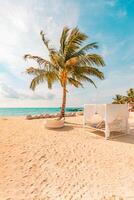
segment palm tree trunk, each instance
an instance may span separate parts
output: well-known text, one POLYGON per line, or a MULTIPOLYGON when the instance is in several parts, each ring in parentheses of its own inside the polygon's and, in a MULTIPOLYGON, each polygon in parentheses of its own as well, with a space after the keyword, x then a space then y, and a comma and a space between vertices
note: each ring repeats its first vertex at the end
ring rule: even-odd
POLYGON ((61 109, 60 118, 64 118, 65 117, 65 113, 66 101, 66 86, 63 86, 63 94, 62 105, 61 109))

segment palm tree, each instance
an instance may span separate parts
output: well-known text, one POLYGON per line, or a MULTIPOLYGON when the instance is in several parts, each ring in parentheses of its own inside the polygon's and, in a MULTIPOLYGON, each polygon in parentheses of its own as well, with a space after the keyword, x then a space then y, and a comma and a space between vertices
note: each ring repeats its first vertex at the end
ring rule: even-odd
POLYGON ((127 96, 119 95, 119 94, 115 96, 116 97, 112 99, 114 100, 113 103, 115 104, 119 104, 130 103, 134 103, 134 89, 130 88, 127 92, 127 96))
POLYGON ((127 92, 127 98, 126 99, 127 103, 134 103, 134 89, 132 88, 130 88, 127 92))
POLYGON ((116 104, 124 104, 126 101, 126 97, 118 94, 114 96, 116 97, 113 98, 113 102, 111 103, 116 104))
POLYGON ((83 43, 87 40, 88 36, 80 31, 77 27, 72 29, 67 28, 69 27, 64 27, 61 35, 60 42, 60 46, 59 51, 49 45, 49 40, 47 40, 42 30, 40 33, 43 42, 49 53, 49 61, 39 56, 35 56, 27 53, 24 57, 26 59, 31 59, 35 61, 39 65, 36 67, 30 67, 26 69, 26 72, 31 75, 33 75, 33 78, 31 82, 30 89, 34 90, 38 84, 46 81, 48 85, 48 88, 52 88, 53 82, 59 82, 62 88, 63 92, 63 96, 61 110, 61 118, 64 117, 66 104, 67 85, 70 84, 77 88, 80 86, 83 87, 82 81, 88 81, 96 87, 95 83, 89 76, 94 76, 102 80, 104 79, 103 73, 95 67, 105 66, 104 60, 100 55, 93 53, 88 53, 89 50, 96 49, 98 48, 98 44, 95 42, 87 44, 83 46, 83 43))

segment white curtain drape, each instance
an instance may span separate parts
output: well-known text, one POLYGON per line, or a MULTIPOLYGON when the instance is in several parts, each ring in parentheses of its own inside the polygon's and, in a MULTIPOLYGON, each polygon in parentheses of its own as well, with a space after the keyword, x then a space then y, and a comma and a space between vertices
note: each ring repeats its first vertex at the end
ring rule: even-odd
POLYGON ((129 115, 128 108, 127 104, 88 104, 84 105, 84 125, 85 125, 89 124, 94 126, 95 122, 96 124, 102 121, 106 122, 105 123, 105 138, 109 138, 110 136, 110 132, 112 131, 116 131, 125 133, 129 133, 128 119, 129 115))

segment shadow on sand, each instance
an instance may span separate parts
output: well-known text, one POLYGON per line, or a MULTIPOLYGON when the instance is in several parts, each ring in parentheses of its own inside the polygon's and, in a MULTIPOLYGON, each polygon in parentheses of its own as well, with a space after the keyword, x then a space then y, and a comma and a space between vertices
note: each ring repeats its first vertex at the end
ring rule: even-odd
POLYGON ((131 128, 130 130, 130 134, 125 135, 115 138, 109 140, 125 143, 134 144, 134 128, 131 128))
POLYGON ((51 128, 46 128, 49 130, 53 130, 55 132, 62 132, 69 131, 73 130, 73 127, 71 126, 65 125, 64 127, 60 128, 53 129, 51 128))
MULTIPOLYGON (((132 127, 134 126, 130 127, 130 134, 124 135, 125 134, 120 135, 120 133, 118 133, 115 132, 111 134, 112 137, 108 140, 112 141, 116 141, 118 142, 127 143, 134 144, 134 127, 132 127), (119 136, 117 135, 119 134, 119 136)), ((79 123, 66 122, 65 124, 67 125, 61 130, 65 131, 72 130, 74 128, 83 128, 83 125, 79 123)), ((89 126, 85 126, 84 128, 87 132, 89 129, 89 133, 92 133, 96 135, 97 136, 104 138, 105 136, 103 131, 92 129, 93 128, 89 126)))

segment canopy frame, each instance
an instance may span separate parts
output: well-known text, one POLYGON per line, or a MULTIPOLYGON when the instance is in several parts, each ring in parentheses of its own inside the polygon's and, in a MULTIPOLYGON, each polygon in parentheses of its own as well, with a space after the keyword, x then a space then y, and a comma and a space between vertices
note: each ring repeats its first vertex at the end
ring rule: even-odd
POLYGON ((128 105, 126 104, 85 104, 84 107, 84 118, 83 125, 84 127, 88 125, 87 121, 88 122, 90 122, 91 119, 96 113, 100 115, 105 123, 105 129, 95 129, 98 130, 104 131, 105 137, 105 139, 109 139, 110 137, 110 133, 113 131, 118 131, 123 133, 119 135, 118 136, 126 134, 129 134, 129 130, 128 117, 129 119, 128 105))

